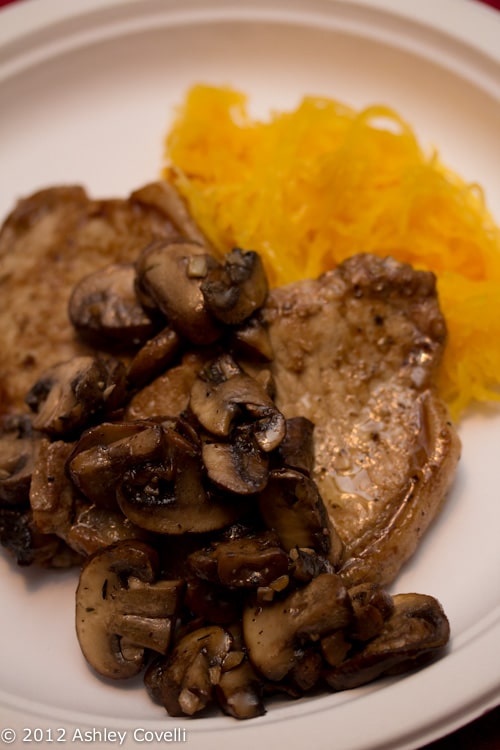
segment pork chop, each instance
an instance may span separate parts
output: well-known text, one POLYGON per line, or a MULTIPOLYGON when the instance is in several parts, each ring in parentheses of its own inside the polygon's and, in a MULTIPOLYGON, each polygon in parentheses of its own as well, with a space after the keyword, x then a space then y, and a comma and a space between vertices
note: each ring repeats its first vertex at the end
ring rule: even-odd
POLYGON ((412 555, 425 530, 436 515, 453 480, 460 453, 460 442, 444 404, 436 394, 434 380, 446 339, 446 326, 439 307, 434 275, 388 259, 363 254, 352 257, 317 280, 301 281, 272 291, 263 312, 274 349, 272 368, 276 384, 276 403, 286 417, 307 416, 315 425, 315 479, 333 522, 345 545, 341 574, 351 583, 370 580, 385 584, 392 581, 405 561, 412 555))
POLYGON ((95 200, 90 198, 81 186, 58 186, 41 190, 20 201, 7 218, 0 230, 0 415, 24 408, 24 397, 41 372, 56 363, 90 351, 76 335, 68 320, 68 299, 73 287, 82 277, 110 263, 135 261, 141 249, 155 237, 172 238, 182 233, 196 239, 202 238, 172 188, 164 183, 151 183, 132 193, 128 199, 95 200))

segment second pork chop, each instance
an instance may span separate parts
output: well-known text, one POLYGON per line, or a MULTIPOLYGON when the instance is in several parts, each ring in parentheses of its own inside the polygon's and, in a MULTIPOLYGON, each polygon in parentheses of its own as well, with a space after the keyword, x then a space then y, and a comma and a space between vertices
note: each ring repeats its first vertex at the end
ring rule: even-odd
POLYGON ((438 511, 454 477, 460 453, 460 442, 443 403, 436 394, 434 380, 446 338, 446 326, 439 308, 434 274, 413 270, 410 266, 370 255, 356 255, 319 279, 299 282, 272 291, 264 311, 274 351, 272 367, 277 392, 276 403, 286 417, 305 415, 315 424, 316 462, 314 476, 333 522, 345 545, 342 574, 350 583, 371 580, 386 584, 393 580, 404 562, 413 554, 420 539, 438 511))

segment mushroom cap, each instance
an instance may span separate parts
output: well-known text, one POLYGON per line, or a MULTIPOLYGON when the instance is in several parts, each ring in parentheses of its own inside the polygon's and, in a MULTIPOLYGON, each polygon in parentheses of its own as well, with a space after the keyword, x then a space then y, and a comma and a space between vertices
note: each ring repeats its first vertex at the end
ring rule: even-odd
POLYGON ((263 687, 263 681, 253 668, 248 659, 243 659, 238 665, 231 669, 223 670, 219 681, 215 688, 215 692, 220 706, 223 712, 240 720, 254 718, 265 714, 266 710, 262 701, 263 687))
POLYGON ((148 340, 135 355, 128 368, 127 375, 127 380, 135 388, 143 386, 165 371, 172 362, 179 351, 181 347, 181 340, 176 331, 169 326, 166 326, 153 337, 148 340))
POLYGON ((72 324, 81 337, 90 344, 102 348, 117 345, 129 348, 142 345, 154 334, 157 326, 139 302, 135 289, 135 266, 131 263, 113 263, 84 277, 74 287, 68 303, 68 313, 72 324))
POLYGON ((254 438, 263 452, 273 451, 284 439, 286 428, 285 419, 263 387, 258 380, 240 371, 232 374, 221 382, 210 382, 199 377, 195 381, 191 390, 190 407, 202 426, 213 435, 221 437, 228 436, 233 423, 238 416, 244 421, 251 421, 254 426, 254 438))
POLYGON ((394 595, 393 600, 394 608, 378 635, 367 642, 364 648, 325 674, 328 685, 335 690, 350 689, 374 680, 384 674, 397 674, 422 665, 441 653, 449 639, 450 629, 448 620, 439 602, 432 596, 414 593, 394 595))
POLYGON ((172 242, 157 240, 152 243, 143 251, 136 264, 138 286, 150 299, 166 317, 170 324, 179 334, 195 344, 204 345, 212 343, 220 337, 222 332, 220 326, 206 308, 205 300, 200 288, 203 272, 198 266, 205 267, 213 261, 205 246, 192 242, 172 242))
POLYGON ((156 206, 160 212, 168 217, 181 237, 208 247, 207 240, 190 214, 184 201, 174 186, 169 182, 164 180, 149 183, 131 193, 131 200, 137 203, 142 203, 148 206, 156 206))
POLYGON ((202 448, 202 456, 205 469, 210 480, 219 489, 242 496, 251 496, 263 490, 267 483, 269 472, 268 468, 269 464, 267 456, 257 449, 250 437, 239 430, 237 436, 230 442, 216 442, 204 441, 202 448))
POLYGON ((23 415, 14 415, 4 419, 0 433, 0 503, 12 506, 25 505, 29 498, 29 491, 32 473, 35 465, 40 443, 40 435, 32 431, 30 418, 23 415))
POLYGON ((163 427, 163 454, 159 460, 150 462, 142 466, 132 467, 125 472, 117 489, 117 501, 122 511, 135 525, 156 533, 177 535, 187 533, 202 533, 220 529, 232 523, 245 513, 247 506, 243 501, 237 502, 226 493, 214 493, 205 486, 205 472, 198 447, 175 428, 163 427))
POLYGON ((190 555, 189 562, 191 569, 202 578, 231 587, 256 588, 260 586, 268 586, 277 579, 288 574, 289 561, 287 555, 280 546, 276 536, 270 532, 266 531, 239 538, 224 540, 214 543, 211 547, 198 550, 190 555))
POLYGON ((96 415, 112 411, 119 407, 125 395, 125 366, 118 359, 87 356, 77 356, 70 360, 56 364, 45 372, 32 387, 26 397, 26 402, 35 414, 33 421, 33 428, 53 435, 66 436, 87 426, 96 415))
POLYGON ((201 711, 213 700, 215 685, 219 683, 224 662, 230 651, 233 641, 228 631, 219 626, 212 625, 197 629, 181 638, 167 658, 155 664, 146 674, 146 683, 150 691, 154 692, 156 699, 163 704, 171 716, 192 715, 201 711))
POLYGON ((276 531, 284 548, 290 550, 295 547, 312 549, 321 554, 327 555, 334 566, 339 559, 342 549, 341 541, 330 520, 316 484, 312 479, 301 472, 293 469, 283 468, 271 470, 268 483, 258 497, 260 513, 267 527, 276 531))
POLYGON ((318 576, 305 586, 270 604, 247 605, 243 614, 243 633, 250 660, 256 669, 266 678, 273 681, 282 680, 292 669, 295 663, 295 652, 297 644, 318 639, 349 624, 352 617, 352 606, 346 590, 339 576, 333 573, 325 573, 318 576))
POLYGON ((83 432, 80 438, 69 455, 67 467, 72 480, 82 493, 92 502, 102 507, 117 509, 116 493, 117 487, 125 472, 135 465, 159 460, 163 454, 163 431, 161 425, 150 421, 143 420, 126 422, 104 422, 83 432))
POLYGON ((264 304, 268 291, 268 281, 261 258, 256 252, 250 251, 245 252, 239 248, 235 248, 225 256, 223 265, 215 265, 208 269, 201 283, 201 288, 207 308, 214 317, 227 325, 235 325, 240 324, 248 318, 259 308, 264 304))

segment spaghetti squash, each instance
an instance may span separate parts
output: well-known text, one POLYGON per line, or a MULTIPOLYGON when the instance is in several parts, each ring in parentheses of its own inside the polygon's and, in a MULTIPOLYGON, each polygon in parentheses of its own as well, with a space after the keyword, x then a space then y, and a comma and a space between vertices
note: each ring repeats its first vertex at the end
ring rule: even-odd
POLYGON ((294 111, 273 113, 265 122, 250 117, 246 95, 230 88, 198 85, 189 90, 166 137, 164 176, 172 181, 185 198, 196 221, 220 254, 236 246, 260 252, 273 286, 320 274, 359 251, 389 256, 436 273, 442 307, 448 323, 449 341, 440 374, 440 389, 456 418, 473 402, 500 400, 500 231, 488 211, 480 185, 469 184, 440 162, 437 152, 425 153, 409 123, 387 106, 371 106, 359 112, 330 98, 305 97, 294 111))

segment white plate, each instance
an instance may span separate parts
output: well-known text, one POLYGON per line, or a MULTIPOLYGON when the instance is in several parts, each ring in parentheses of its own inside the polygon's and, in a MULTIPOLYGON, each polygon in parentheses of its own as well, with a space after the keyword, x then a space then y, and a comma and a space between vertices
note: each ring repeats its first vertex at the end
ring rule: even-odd
MULTIPOLYGON (((16 199, 48 184, 80 182, 97 196, 120 195, 158 176, 162 153, 162 140, 174 107, 190 85, 198 81, 231 85, 250 93, 253 112, 262 116, 272 107, 294 107, 304 93, 326 94, 357 106, 378 102, 390 104, 414 125, 424 144, 438 146, 444 161, 468 179, 483 183, 491 210, 500 221, 500 175, 497 156, 500 127, 500 15, 466 0, 256 0, 71 0, 32 0, 0 11, 0 214, 5 214, 16 199)), ((497 459, 500 417, 477 413, 462 423, 463 460, 450 501, 394 588, 431 593, 440 599, 452 623, 452 642, 447 656, 427 669, 400 679, 383 681, 363 689, 273 706, 265 717, 245 723, 222 717, 193 720, 172 719, 150 702, 140 684, 111 687, 93 676, 82 661, 73 628, 75 573, 51 574, 18 571, 0 555, 0 727, 16 729, 19 739, 67 742, 94 738, 93 747, 119 745, 112 731, 126 733, 125 747, 152 744, 152 730, 183 729, 190 749, 273 747, 361 750, 416 748, 470 720, 500 700, 500 561, 497 459), (85 735, 94 729, 108 735, 85 735)))

